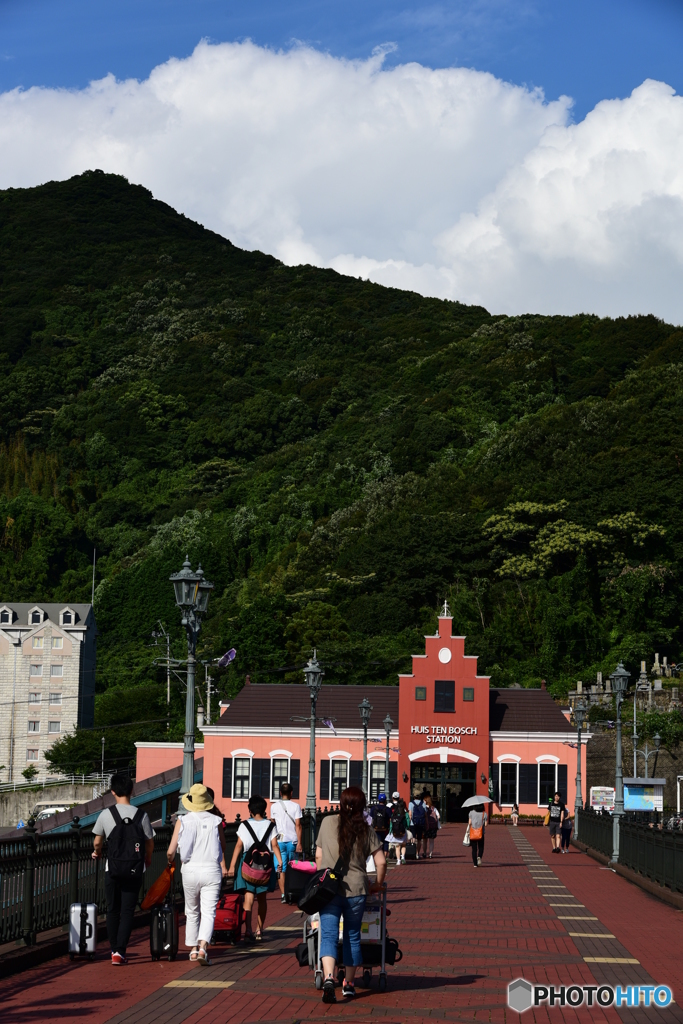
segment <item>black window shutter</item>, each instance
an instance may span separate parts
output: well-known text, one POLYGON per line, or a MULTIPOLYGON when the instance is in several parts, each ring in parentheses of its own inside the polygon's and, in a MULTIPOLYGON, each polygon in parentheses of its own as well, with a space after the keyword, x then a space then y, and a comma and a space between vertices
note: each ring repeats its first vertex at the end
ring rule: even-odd
POLYGON ((568 801, 567 800, 567 765, 559 764, 557 776, 558 778, 558 790, 560 793, 564 802, 568 801))
POLYGON ((223 769, 222 796, 225 798, 232 799, 232 758, 223 758, 223 769))
POLYGON ((495 803, 499 803, 499 764, 492 764, 490 767, 490 772, 491 790, 490 795, 495 803))
POLYGON ((397 771, 398 765, 396 761, 391 761, 389 765, 389 783, 390 793, 386 795, 391 799, 391 794, 397 790, 397 771))
POLYGON ((352 786, 362 788, 362 777, 363 761, 351 760, 349 768, 349 786, 352 786))
POLYGON ((293 789, 292 796, 295 800, 299 798, 300 776, 300 759, 290 759, 290 783, 293 789))
POLYGON ((267 799, 270 797, 270 770, 271 764, 270 759, 264 759, 254 758, 252 761, 252 774, 251 795, 260 795, 267 799))
POLYGON ((329 759, 326 758, 321 760, 320 769, 320 789, 319 794, 320 800, 328 804, 329 803, 330 781, 330 764, 329 759))

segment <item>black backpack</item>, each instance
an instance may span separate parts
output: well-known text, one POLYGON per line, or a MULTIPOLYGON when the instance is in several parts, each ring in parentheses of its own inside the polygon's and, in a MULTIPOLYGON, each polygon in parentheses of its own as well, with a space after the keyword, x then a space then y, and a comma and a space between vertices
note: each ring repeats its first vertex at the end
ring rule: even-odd
POLYGON ((406 831, 406 827, 405 812, 401 810, 397 810, 392 814, 391 821, 391 831, 394 837, 399 838, 405 835, 406 831))
POLYGON ((133 817, 124 819, 120 814, 115 804, 109 809, 115 823, 114 828, 108 836, 107 849, 108 872, 111 878, 122 879, 141 879, 144 871, 145 845, 147 839, 142 826, 143 811, 138 807, 133 817))
POLYGON ((373 827, 382 831, 388 831, 390 822, 390 817, 388 808, 383 804, 379 803, 373 806, 372 811, 373 827))

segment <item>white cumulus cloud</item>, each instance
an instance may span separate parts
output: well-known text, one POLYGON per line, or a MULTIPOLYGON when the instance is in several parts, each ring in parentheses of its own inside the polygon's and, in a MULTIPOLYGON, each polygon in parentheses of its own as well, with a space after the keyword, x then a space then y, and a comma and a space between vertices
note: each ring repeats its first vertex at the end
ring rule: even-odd
POLYGON ((33 88, 0 94, 0 187, 33 185, 99 167, 148 186, 156 196, 242 246, 270 252, 289 263, 308 262, 428 294, 479 302, 496 312, 652 312, 676 321, 683 320, 679 282, 683 261, 683 101, 662 83, 644 82, 628 99, 602 102, 579 124, 571 124, 568 98, 548 103, 540 92, 502 82, 490 74, 462 68, 435 70, 412 64, 385 69, 381 50, 365 61, 347 61, 304 47, 278 53, 249 43, 211 45, 204 42, 186 60, 172 60, 154 69, 147 80, 118 82, 110 75, 80 91, 33 88))

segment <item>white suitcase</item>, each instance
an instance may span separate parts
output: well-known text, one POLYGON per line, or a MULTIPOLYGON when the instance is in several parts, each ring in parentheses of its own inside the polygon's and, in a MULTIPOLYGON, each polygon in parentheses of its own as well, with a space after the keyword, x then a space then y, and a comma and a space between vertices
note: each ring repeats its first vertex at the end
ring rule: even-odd
POLYGON ((94 959, 97 945, 97 916, 98 910, 96 904, 87 904, 75 903, 70 906, 69 925, 69 955, 72 960, 77 956, 86 956, 90 959, 94 959))

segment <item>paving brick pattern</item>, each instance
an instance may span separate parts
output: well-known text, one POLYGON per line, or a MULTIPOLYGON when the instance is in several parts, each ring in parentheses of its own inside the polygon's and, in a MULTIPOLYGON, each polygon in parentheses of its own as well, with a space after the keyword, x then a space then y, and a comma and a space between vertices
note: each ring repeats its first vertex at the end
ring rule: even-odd
MULTIPOLYGON (((151 963, 147 934, 137 934, 131 948, 131 962, 127 968, 112 968, 105 958, 94 964, 57 961, 1 983, 2 1004, 11 1024, 67 1020, 98 1024, 234 1024, 317 1021, 343 1016, 358 1023, 440 1020, 473 1023, 519 1022, 520 1016, 506 1007, 507 984, 518 976, 539 984, 593 984, 652 979, 683 989, 683 923, 678 912, 653 899, 576 850, 566 857, 551 856, 547 830, 492 827, 487 831, 484 863, 474 869, 469 849, 462 845, 464 826, 448 826, 439 834, 435 860, 413 863, 389 872, 389 933, 398 939, 405 957, 389 971, 389 991, 380 995, 375 974, 371 989, 358 988, 357 1000, 326 1006, 314 987, 312 970, 299 967, 292 952, 301 935, 301 916, 271 898, 265 943, 260 947, 215 947, 214 965, 204 969, 186 961, 151 963), (636 939, 638 925, 628 910, 629 901, 649 921, 645 938, 636 939), (589 957, 637 960, 634 964, 603 963, 589 957), (674 947, 657 965, 658 949, 670 945, 674 947), (659 935, 656 948, 644 949, 653 934, 659 935)), ((545 1007, 523 1014, 522 1023, 579 1022, 683 1021, 678 1006, 665 1011, 630 1011, 596 1008, 545 1007)))

